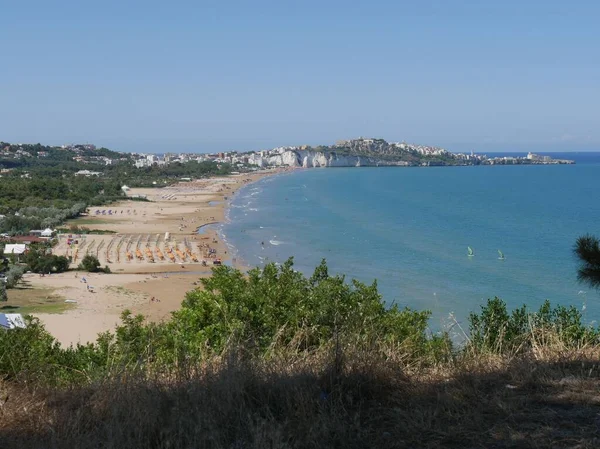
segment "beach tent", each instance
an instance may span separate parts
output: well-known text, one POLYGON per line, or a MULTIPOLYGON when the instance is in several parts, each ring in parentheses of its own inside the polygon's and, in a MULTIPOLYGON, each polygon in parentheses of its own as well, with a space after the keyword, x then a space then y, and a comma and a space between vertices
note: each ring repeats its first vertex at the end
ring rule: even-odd
POLYGON ((26 244, 6 244, 4 250, 4 254, 11 254, 20 255, 26 252, 26 244))
POLYGON ((26 328, 26 324, 21 314, 0 314, 0 328, 7 329, 26 328))
POLYGON ((52 236, 54 232, 52 229, 48 228, 46 228, 41 232, 41 236, 44 237, 52 237, 52 236))

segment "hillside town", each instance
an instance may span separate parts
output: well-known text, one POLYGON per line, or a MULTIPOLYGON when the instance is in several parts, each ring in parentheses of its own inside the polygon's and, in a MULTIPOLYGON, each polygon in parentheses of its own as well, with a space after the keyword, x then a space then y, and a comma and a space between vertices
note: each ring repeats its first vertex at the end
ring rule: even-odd
POLYGON ((313 147, 308 145, 276 147, 272 149, 246 152, 231 151, 201 154, 193 153, 179 153, 151 154, 133 153, 135 168, 168 165, 172 163, 203 162, 209 161, 232 165, 240 169, 253 167, 260 168, 286 166, 361 166, 355 160, 345 161, 348 163, 333 164, 323 163, 316 165, 308 165, 301 159, 307 154, 322 155, 326 158, 345 156, 363 158, 367 165, 423 166, 444 165, 508 165, 531 164, 575 164, 572 160, 553 159, 549 156, 542 156, 530 153, 526 156, 513 156, 491 157, 473 152, 467 153, 454 153, 439 147, 399 142, 389 143, 382 139, 362 138, 338 141, 335 145, 313 147))
MULTIPOLYGON (((59 146, 45 146, 38 144, 11 144, 0 142, 0 160, 57 159, 83 164, 89 164, 109 166, 118 163, 131 163, 135 168, 164 167, 177 163, 182 164, 193 162, 213 162, 219 164, 229 164, 235 170, 250 171, 262 168, 287 166, 294 167, 335 166, 374 166, 383 165, 406 166, 481 165, 556 164, 574 164, 572 160, 554 159, 550 156, 530 153, 525 156, 510 156, 492 157, 472 151, 468 153, 454 153, 440 147, 400 142, 386 142, 384 139, 361 138, 341 141, 329 146, 282 146, 264 150, 242 152, 236 151, 201 153, 134 153, 116 152, 90 144, 71 144, 59 146)), ((88 177, 101 175, 100 171, 84 169, 78 171, 75 175, 88 177)), ((2 167, 3 173, 11 169, 2 167)))

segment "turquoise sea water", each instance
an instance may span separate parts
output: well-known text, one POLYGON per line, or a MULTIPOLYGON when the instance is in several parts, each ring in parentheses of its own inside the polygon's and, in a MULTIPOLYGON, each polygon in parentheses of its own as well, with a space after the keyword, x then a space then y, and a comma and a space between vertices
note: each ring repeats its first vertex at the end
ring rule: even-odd
POLYGON ((461 322, 490 297, 499 296, 512 307, 525 303, 537 308, 545 299, 562 304, 587 305, 585 312, 588 321, 600 319, 600 294, 576 281, 576 262, 572 250, 576 237, 586 233, 600 234, 600 204, 596 201, 600 176, 600 154, 586 154, 573 166, 491 166, 471 167, 310 169, 264 179, 239 191, 231 201, 229 220, 220 230, 239 258, 251 266, 258 266, 270 261, 281 262, 294 255, 296 268, 309 275, 322 258, 326 258, 332 273, 340 273, 369 283, 376 279, 386 302, 433 311, 432 328, 443 326, 451 312, 461 322), (475 257, 467 257, 467 246, 473 247, 475 257), (506 260, 498 260, 498 248, 504 252, 506 260))

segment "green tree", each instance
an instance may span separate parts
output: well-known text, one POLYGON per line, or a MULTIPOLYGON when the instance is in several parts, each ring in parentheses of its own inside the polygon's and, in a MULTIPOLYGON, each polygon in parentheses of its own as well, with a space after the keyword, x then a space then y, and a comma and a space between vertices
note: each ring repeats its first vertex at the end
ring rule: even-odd
POLYGON ((22 278, 25 271, 25 267, 17 265, 11 265, 6 274, 6 282, 5 284, 6 288, 14 288, 22 278))
POLYGON ((588 234, 577 239, 574 250, 575 253, 580 262, 580 266, 578 270, 578 279, 594 288, 600 288, 600 241, 594 236, 588 234))
POLYGON ((68 258, 64 256, 59 256, 53 255, 52 258, 52 262, 54 270, 55 271, 59 273, 67 271, 69 268, 70 262, 68 258))
POLYGON ((83 270, 89 272, 96 272, 101 271, 100 266, 101 265, 97 257, 87 254, 82 260, 79 266, 78 265, 78 269, 83 270))
POLYGON ((2 281, 0 278, 0 302, 5 302, 8 300, 5 283, 3 279, 2 281))
POLYGON ((43 247, 32 247, 26 256, 25 261, 32 272, 39 273, 46 273, 55 272, 60 273, 68 270, 70 264, 69 259, 64 256, 60 256, 49 254, 47 249, 43 247))

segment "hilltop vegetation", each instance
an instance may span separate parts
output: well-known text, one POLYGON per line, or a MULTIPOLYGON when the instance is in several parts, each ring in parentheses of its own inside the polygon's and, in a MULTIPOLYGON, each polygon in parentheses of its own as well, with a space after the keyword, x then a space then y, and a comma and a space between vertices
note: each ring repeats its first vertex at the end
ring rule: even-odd
POLYGON ((58 225, 66 219, 74 217, 83 211, 87 206, 103 204, 122 197, 120 179, 110 176, 75 176, 74 173, 81 170, 104 170, 106 160, 115 161, 125 164, 130 159, 125 155, 102 148, 97 150, 80 146, 69 149, 39 145, 14 145, 0 142, 0 167, 2 171, 2 182, 0 182, 0 214, 7 216, 0 222, 1 232, 22 233, 30 229, 58 225))
POLYGON ((161 185, 170 184, 183 178, 189 178, 196 179, 214 176, 225 176, 231 174, 232 168, 231 164, 219 163, 208 161, 197 162, 194 161, 185 163, 177 162, 162 166, 157 165, 136 169, 128 174, 124 179, 128 186, 135 187, 154 187, 156 184, 161 185))
POLYGON ((291 261, 278 268, 274 263, 245 275, 225 266, 216 268, 212 278, 202 280, 202 288, 189 292, 182 306, 167 323, 151 324, 126 312, 116 332, 101 334, 96 343, 63 350, 34 318, 28 328, 0 334, 0 373, 7 396, 0 426, 7 447, 157 447, 436 447, 527 447, 532 440, 542 447, 592 447, 597 441, 596 429, 599 343, 599 331, 584 324, 578 309, 545 305, 537 312, 523 307, 510 313, 497 297, 469 317, 463 345, 455 345, 444 331, 433 335, 427 329, 428 312, 385 307, 375 284, 347 283, 342 276, 331 276, 323 262, 309 279, 294 270, 291 261))
POLYGON ((392 161, 403 161, 413 165, 430 164, 457 165, 466 163, 465 158, 460 158, 444 149, 435 147, 402 143, 390 143, 382 139, 355 139, 338 142, 337 144, 327 148, 330 151, 334 151, 339 154, 363 156, 392 161))
MULTIPOLYGON (((199 178, 217 175, 227 175, 231 173, 231 166, 210 161, 181 163, 177 162, 166 165, 155 165, 138 169, 133 166, 134 157, 130 154, 117 152, 104 148, 97 149, 89 145, 78 145, 66 148, 52 146, 21 144, 17 145, 0 142, 0 167, 3 179, 23 179, 21 187, 28 187, 34 178, 46 180, 53 178, 58 182, 62 179, 69 184, 61 193, 66 190, 73 194, 82 190, 81 196, 91 197, 98 192, 85 192, 85 185, 81 188, 80 184, 87 178, 83 176, 72 179, 74 173, 83 170, 99 173, 87 182, 105 185, 109 188, 106 195, 120 194, 119 189, 124 184, 132 187, 145 186, 159 186, 173 182, 183 177, 199 178)), ((51 191, 57 190, 51 187, 51 191)))
POLYGON ((21 144, 17 145, 0 142, 0 215, 6 215, 0 222, 0 232, 14 234, 26 233, 32 229, 58 226, 67 219, 76 217, 89 206, 98 206, 125 199, 121 186, 138 187, 158 187, 170 184, 184 177, 197 178, 231 174, 231 165, 211 162, 174 163, 166 166, 157 166, 135 169, 131 155, 86 145, 79 145, 67 148, 46 146, 39 144, 29 145, 21 144), (75 175, 84 170, 95 173, 91 175, 75 175))

